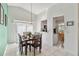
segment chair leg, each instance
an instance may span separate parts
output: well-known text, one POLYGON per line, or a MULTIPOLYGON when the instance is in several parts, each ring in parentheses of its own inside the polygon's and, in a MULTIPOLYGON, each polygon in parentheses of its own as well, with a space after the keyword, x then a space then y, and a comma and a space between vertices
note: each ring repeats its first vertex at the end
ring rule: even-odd
POLYGON ((21 54, 21 47, 19 45, 19 51, 21 54))
POLYGON ((39 47, 39 53, 41 53, 41 47, 39 47))
POLYGON ((25 55, 27 55, 27 44, 25 47, 25 55))
POLYGON ((34 48, 34 57, 35 55, 35 46, 34 48))
POLYGON ((29 50, 31 53, 31 45, 29 45, 29 50))
POLYGON ((20 50, 21 52, 21 56, 23 53, 23 47, 19 48, 22 50, 20 50))

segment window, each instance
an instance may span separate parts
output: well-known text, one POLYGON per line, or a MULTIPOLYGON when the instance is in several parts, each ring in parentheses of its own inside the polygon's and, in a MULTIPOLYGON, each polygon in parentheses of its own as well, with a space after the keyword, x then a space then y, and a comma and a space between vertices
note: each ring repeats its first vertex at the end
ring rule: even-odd
POLYGON ((32 32, 33 34, 33 24, 27 24, 27 32, 32 32))
POLYGON ((60 23, 62 24, 58 24, 58 32, 64 32, 64 23, 60 23))
POLYGON ((28 24, 24 23, 17 23, 17 33, 22 34, 24 33, 22 32, 32 32, 33 34, 33 24, 27 23, 28 24))
POLYGON ((17 33, 22 34, 24 33, 22 32, 26 32, 27 28, 26 29, 26 24, 22 23, 18 23, 17 26, 17 33))

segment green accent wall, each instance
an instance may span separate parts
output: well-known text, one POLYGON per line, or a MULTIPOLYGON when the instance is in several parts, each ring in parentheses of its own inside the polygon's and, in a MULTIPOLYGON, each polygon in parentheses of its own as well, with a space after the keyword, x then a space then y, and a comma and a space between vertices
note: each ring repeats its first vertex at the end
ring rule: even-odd
MULTIPOLYGON (((0 56, 3 56, 4 52, 6 48, 7 42, 7 26, 0 24, 0 56)), ((2 5, 4 9, 4 13, 8 16, 8 7, 6 3, 2 3, 2 5)))

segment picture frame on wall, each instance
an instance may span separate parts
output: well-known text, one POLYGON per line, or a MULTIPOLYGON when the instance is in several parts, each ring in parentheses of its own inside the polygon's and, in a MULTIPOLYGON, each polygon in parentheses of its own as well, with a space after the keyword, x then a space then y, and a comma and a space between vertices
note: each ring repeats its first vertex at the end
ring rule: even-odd
POLYGON ((0 2, 0 24, 4 25, 4 10, 2 5, 1 4, 0 2))
POLYGON ((5 15, 5 26, 7 26, 8 18, 6 14, 5 15))
POLYGON ((74 21, 68 21, 67 24, 67 26, 73 26, 74 25, 74 21))

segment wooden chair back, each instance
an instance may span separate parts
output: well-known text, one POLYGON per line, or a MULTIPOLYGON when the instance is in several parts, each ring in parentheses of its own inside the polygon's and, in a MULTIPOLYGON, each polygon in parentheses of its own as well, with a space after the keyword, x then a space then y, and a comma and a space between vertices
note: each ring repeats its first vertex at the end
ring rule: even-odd
POLYGON ((18 34, 19 38, 19 43, 22 44, 22 38, 20 34, 18 34))

